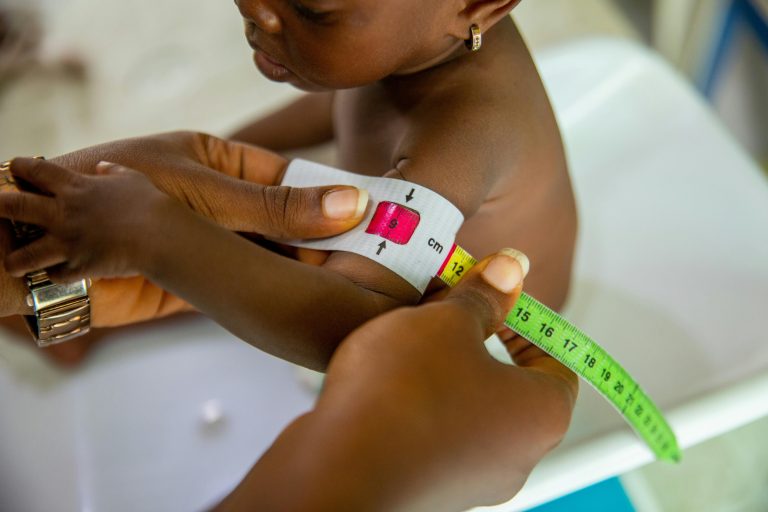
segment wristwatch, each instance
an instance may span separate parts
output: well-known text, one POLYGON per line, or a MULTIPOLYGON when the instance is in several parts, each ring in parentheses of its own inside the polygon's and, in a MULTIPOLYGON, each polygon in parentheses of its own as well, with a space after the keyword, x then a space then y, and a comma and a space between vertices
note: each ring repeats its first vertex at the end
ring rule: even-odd
MULTIPOLYGON (((90 328, 90 300, 88 294, 89 280, 84 279, 73 283, 63 284, 55 284, 51 282, 45 270, 38 270, 25 275, 29 293, 26 298, 27 305, 34 309, 34 315, 24 317, 39 347, 45 347, 70 340, 88 332, 90 328)), ((0 162, 0 191, 9 191, 18 192, 19 190, 34 191, 30 185, 13 177, 11 170, 11 161, 0 162)), ((39 227, 19 222, 11 222, 18 246, 23 246, 42 236, 43 232, 39 227)))

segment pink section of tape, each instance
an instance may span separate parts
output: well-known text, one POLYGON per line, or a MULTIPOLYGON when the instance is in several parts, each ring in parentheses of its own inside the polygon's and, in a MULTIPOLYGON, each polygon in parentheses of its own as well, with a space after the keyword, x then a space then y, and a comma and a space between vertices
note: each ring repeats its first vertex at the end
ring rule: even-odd
POLYGON ((377 207, 371 222, 366 230, 366 233, 378 235, 396 244, 403 245, 408 244, 420 221, 420 217, 419 213, 402 205, 390 202, 381 202, 377 207))

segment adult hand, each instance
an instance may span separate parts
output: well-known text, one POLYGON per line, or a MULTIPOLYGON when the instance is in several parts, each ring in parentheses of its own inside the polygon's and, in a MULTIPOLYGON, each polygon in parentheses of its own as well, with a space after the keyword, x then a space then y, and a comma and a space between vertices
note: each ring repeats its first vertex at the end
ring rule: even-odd
MULTIPOLYGON (((160 219, 170 214, 171 208, 178 208, 178 202, 157 189, 145 175, 126 167, 104 162, 97 165, 95 176, 79 174, 48 161, 31 159, 17 159, 12 162, 12 174, 37 188, 42 194, 25 192, 0 194, 0 217, 32 224, 41 227, 45 233, 41 238, 5 256, 5 267, 12 276, 20 277, 39 268, 46 268, 53 282, 67 282, 85 277, 127 277, 142 273, 144 260, 153 254, 152 248, 162 243, 161 237, 175 236, 176 230, 166 232, 160 219)), ((336 225, 334 233, 360 220, 367 204, 367 192, 349 186, 314 189, 271 188, 286 191, 272 196, 260 195, 261 207, 253 210, 250 222, 263 235, 305 237, 318 233, 313 225, 324 219, 332 220, 325 223, 320 236, 327 234, 330 227, 336 225)))
POLYGON ((519 262, 503 252, 478 264, 443 300, 387 313, 365 324, 345 339, 332 358, 324 388, 314 410, 289 425, 240 485, 220 506, 220 510, 420 510, 450 511, 509 500, 518 492, 536 463, 562 439, 568 426, 578 389, 577 376, 539 349, 514 339, 507 344, 516 366, 506 366, 490 357, 482 342, 499 327, 521 292, 523 272, 519 262))
MULTIPOLYGON (((366 200, 350 187, 321 187, 305 189, 293 189, 278 186, 288 162, 285 158, 266 150, 194 132, 174 132, 112 142, 84 149, 55 158, 51 162, 84 175, 92 175, 100 161, 114 161, 141 171, 162 191, 230 230, 267 235, 274 238, 306 238, 331 236, 349 230, 363 218, 358 206, 366 200)), ((110 327, 143 321, 193 309, 188 304, 146 281, 138 278, 97 281, 91 291, 93 327, 110 327)), ((32 313, 25 300, 28 291, 22 279, 10 277, 4 265, 0 265, 0 317, 32 313)), ((44 353, 57 361, 71 366, 81 361, 102 331, 95 331, 74 341, 48 348, 44 353)), ((12 237, 6 223, 0 221, 0 259, 4 261, 10 252, 12 237)), ((326 256, 318 251, 300 250, 292 254, 303 262, 320 264, 326 256)), ((17 159, 15 166, 33 168, 41 164, 17 159)), ((46 257, 44 253, 28 254, 27 260, 46 257)), ((17 274, 22 263, 18 258, 14 264, 17 274)))
MULTIPOLYGON (((21 280, 10 275, 3 265, 0 269, 0 317, 5 317, 14 315, 27 313, 30 309, 26 304, 25 298, 28 293, 25 283, 21 280)), ((13 245, 13 235, 9 223, 0 222, 0 258, 4 258, 12 251, 13 245)))
POLYGON ((350 229, 362 219, 350 194, 330 197, 330 192, 349 190, 353 187, 332 186, 298 189, 278 186, 289 162, 284 157, 264 149, 195 132, 180 131, 122 140, 84 149, 51 159, 53 163, 82 174, 92 174, 100 161, 112 162, 138 171, 145 175, 162 191, 229 230, 267 235, 276 238, 317 238, 335 235, 350 229))
MULTIPOLYGON (((26 297, 29 291, 23 279, 11 276, 6 270, 4 265, 0 262, 0 332, 6 338, 17 338, 27 343, 34 343, 22 318, 10 318, 14 315, 28 315, 33 313, 31 308, 26 303, 26 297)), ((92 344, 103 335, 103 331, 93 331, 79 338, 76 343, 68 343, 51 346, 44 353, 51 357, 60 365, 69 367, 77 365, 83 358, 92 344)), ((4 260, 7 255, 11 253, 14 246, 12 230, 7 222, 0 221, 0 261, 4 260)))

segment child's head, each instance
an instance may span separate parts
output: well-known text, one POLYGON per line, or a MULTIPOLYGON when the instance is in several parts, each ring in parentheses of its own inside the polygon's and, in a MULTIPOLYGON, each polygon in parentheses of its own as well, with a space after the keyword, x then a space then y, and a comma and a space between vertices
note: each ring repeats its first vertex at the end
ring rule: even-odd
POLYGON ((234 0, 246 22, 246 36, 255 50, 255 61, 261 71, 270 79, 287 82, 305 90, 342 89, 371 83, 390 75, 409 73, 430 67, 464 51, 463 41, 468 38, 473 23, 485 32, 509 13, 520 0, 234 0))

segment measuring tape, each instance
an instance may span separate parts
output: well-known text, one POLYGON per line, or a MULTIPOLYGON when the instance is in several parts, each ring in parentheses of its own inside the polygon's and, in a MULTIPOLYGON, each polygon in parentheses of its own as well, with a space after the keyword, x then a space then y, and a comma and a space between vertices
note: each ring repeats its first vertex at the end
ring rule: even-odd
MULTIPOLYGON (((427 188, 401 180, 362 176, 303 160, 294 160, 288 167, 282 184, 286 186, 309 187, 337 184, 367 189, 374 206, 357 228, 338 236, 320 240, 297 240, 286 242, 292 245, 322 250, 345 251, 365 256, 384 265, 401 276, 423 293, 432 277, 438 277, 449 286, 454 286, 478 261, 453 241, 464 219, 460 211, 445 199, 427 188)), ((627 371, 590 337, 565 319, 526 293, 522 294, 505 320, 506 326, 553 357, 580 376, 613 405, 646 443, 658 459, 678 462, 682 456, 674 433, 658 408, 627 371)))

